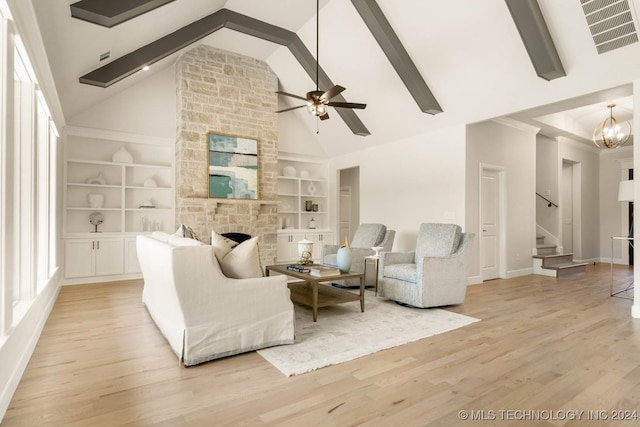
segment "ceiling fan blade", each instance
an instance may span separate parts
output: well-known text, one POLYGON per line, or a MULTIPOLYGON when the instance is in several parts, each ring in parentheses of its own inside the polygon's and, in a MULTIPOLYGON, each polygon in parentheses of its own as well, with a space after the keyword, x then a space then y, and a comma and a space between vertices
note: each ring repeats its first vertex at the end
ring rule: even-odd
POLYGON ((366 108, 366 104, 359 103, 339 102, 328 102, 326 105, 334 107, 345 108, 361 109, 365 109, 366 108))
POLYGON ((330 118, 329 117, 328 113, 327 114, 326 112, 322 115, 318 117, 322 120, 326 120, 330 118))
POLYGON ((299 106, 291 107, 289 108, 277 111, 274 113, 279 113, 284 112, 301 108, 306 107, 306 105, 303 105, 299 106))
POLYGON ((339 94, 346 89, 343 86, 335 85, 327 91, 321 96, 321 101, 325 102, 329 100, 339 94))
POLYGON ((307 98, 296 95, 281 91, 276 91, 275 93, 291 97, 305 101, 307 101, 307 98))

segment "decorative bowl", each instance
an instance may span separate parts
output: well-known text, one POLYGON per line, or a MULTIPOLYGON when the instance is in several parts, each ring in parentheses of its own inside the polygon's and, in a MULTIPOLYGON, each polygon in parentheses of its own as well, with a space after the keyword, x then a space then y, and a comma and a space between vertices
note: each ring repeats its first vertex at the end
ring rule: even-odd
POLYGON ((381 246, 377 246, 375 247, 371 247, 372 251, 373 249, 375 253, 374 257, 379 257, 379 253, 385 248, 381 246))

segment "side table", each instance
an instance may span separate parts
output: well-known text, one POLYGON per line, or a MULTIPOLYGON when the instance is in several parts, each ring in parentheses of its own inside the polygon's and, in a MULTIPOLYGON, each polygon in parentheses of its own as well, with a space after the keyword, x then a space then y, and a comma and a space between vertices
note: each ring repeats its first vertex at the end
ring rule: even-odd
POLYGON ((613 286, 613 280, 614 282, 613 273, 613 253, 614 241, 619 240, 626 240, 631 247, 633 248, 634 237, 615 236, 611 236, 611 257, 610 266, 611 270, 610 291, 610 296, 615 297, 627 299, 634 299, 624 296, 620 296, 621 293, 634 289, 634 282, 627 284, 624 289, 614 291, 613 286))
POLYGON ((372 261, 374 265, 375 271, 375 275, 374 282, 375 286, 374 291, 375 289, 375 294, 377 297, 378 287, 378 276, 379 260, 379 256, 371 255, 369 256, 365 256, 364 259, 364 265, 365 283, 366 281, 367 261, 372 261))

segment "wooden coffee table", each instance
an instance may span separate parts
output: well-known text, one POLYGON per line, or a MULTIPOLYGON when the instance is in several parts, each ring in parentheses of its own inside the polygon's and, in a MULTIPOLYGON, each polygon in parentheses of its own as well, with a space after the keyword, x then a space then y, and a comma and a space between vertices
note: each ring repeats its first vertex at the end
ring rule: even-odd
POLYGON ((291 292, 291 300, 295 303, 297 303, 311 307, 313 312, 313 322, 317 321, 318 308, 353 301, 360 301, 361 312, 364 312, 365 302, 364 294, 365 296, 364 273, 341 273, 336 275, 324 276, 320 277, 312 276, 308 273, 301 273, 287 269, 287 264, 282 265, 274 265, 266 267, 266 275, 269 276, 271 271, 282 274, 301 280, 301 282, 293 282, 288 285, 291 292), (359 294, 354 293, 344 289, 337 288, 323 283, 347 279, 349 278, 360 278, 360 290, 359 294))

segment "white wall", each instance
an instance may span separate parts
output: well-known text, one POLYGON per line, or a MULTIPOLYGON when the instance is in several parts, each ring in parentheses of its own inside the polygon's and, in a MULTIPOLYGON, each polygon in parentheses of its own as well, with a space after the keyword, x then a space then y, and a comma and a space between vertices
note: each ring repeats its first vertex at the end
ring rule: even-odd
POLYGON ((519 128, 491 121, 467 126, 466 167, 466 220, 467 230, 476 234, 471 275, 472 281, 480 281, 479 244, 480 233, 479 220, 479 178, 480 164, 487 164, 504 168, 506 185, 506 269, 508 278, 532 273, 532 250, 535 246, 535 185, 536 163, 536 129, 527 126, 519 128))
MULTIPOLYGON (((455 223, 465 227, 465 126, 459 126, 421 135, 334 158, 329 161, 329 172, 330 186, 333 190, 331 206, 336 207, 336 188, 339 170, 359 166, 360 172, 360 223, 381 223, 396 231, 393 251, 409 251, 414 250, 420 223, 426 222, 440 222, 455 223)), ((337 230, 335 222, 338 211, 334 211, 332 229, 337 230)))
POLYGON ((574 228, 579 228, 579 245, 575 247, 575 238, 573 252, 575 261, 599 261, 600 257, 600 196, 599 183, 600 171, 599 150, 583 143, 575 141, 565 137, 558 137, 559 153, 559 165, 565 160, 579 164, 580 171, 579 194, 574 193, 575 202, 573 207, 574 217, 574 228))
POLYGON ((175 68, 171 66, 158 71, 139 83, 94 106, 71 118, 66 123, 70 125, 99 129, 103 129, 158 137, 175 138, 176 132, 176 93, 175 68))
MULTIPOLYGON (((633 167, 633 147, 629 146, 613 150, 602 150, 600 156, 600 180, 599 184, 600 198, 599 208, 600 216, 600 261, 608 263, 611 259, 611 236, 626 236, 628 231, 627 208, 628 202, 617 202, 619 181, 628 179, 628 169, 633 167)), ((613 253, 614 263, 623 264, 628 264, 628 258, 627 243, 622 241, 614 242, 613 253)))
MULTIPOLYGON (((543 135, 538 135, 536 142, 536 192, 558 205, 560 200, 559 172, 558 167, 558 142, 543 135)), ((547 202, 541 198, 536 196, 536 223, 550 234, 545 236, 545 243, 559 244, 558 239, 560 235, 560 224, 559 209, 553 206, 549 207, 547 202)))

